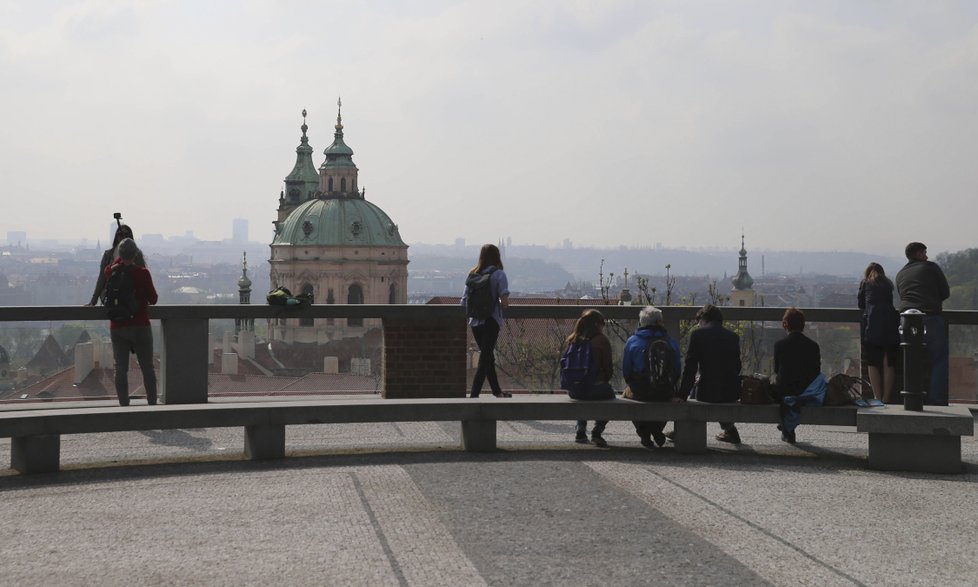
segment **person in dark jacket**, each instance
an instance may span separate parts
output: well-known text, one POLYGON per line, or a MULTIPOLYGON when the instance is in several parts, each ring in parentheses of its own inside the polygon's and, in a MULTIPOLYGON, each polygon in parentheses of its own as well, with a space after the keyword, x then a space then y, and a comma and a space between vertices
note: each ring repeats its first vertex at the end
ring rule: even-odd
MULTIPOLYGON (((661 310, 648 305, 639 313, 639 327, 626 342, 623 353, 622 372, 627 385, 622 397, 642 401, 678 401, 677 392, 681 369, 680 351, 677 341, 668 334, 664 325, 661 310), (652 389, 646 357, 646 351, 655 340, 664 340, 671 350, 672 360, 668 366, 668 372, 664 374, 668 380, 668 393, 663 393, 662 390, 652 389)), ((666 421, 634 421, 633 424, 643 446, 651 449, 654 445, 663 446, 666 440, 663 430, 666 421)))
MULTIPOLYGON (((104 290, 106 282, 106 268, 113 264, 119 258, 118 247, 122 240, 128 238, 133 240, 133 233, 131 227, 125 224, 122 224, 117 227, 114 237, 112 247, 104 251, 100 263, 99 273, 95 287, 88 306, 96 306, 104 290)), ((136 258, 134 262, 137 266, 146 267, 146 264, 142 252, 138 251, 136 258)))
MULTIPOLYGON (((782 325, 787 335, 774 344, 774 369, 776 377, 773 393, 775 397, 782 406, 782 421, 786 412, 784 398, 790 396, 800 396, 821 372, 820 351, 819 345, 804 334, 805 314, 796 308, 788 308, 783 316, 782 325)), ((784 441, 794 444, 796 440, 794 428, 783 422, 778 426, 784 441)))
MULTIPOLYGON (((739 401, 741 384, 740 379, 741 363, 739 335, 723 327, 723 317, 719 308, 711 304, 706 304, 696 315, 699 325, 690 335, 680 391, 680 397, 692 396, 699 401, 713 403, 732 403, 739 401)), ((720 422, 722 432, 715 437, 718 441, 740 444, 741 439, 734 422, 720 422)))
POLYGON ((894 285, 886 276, 882 266, 874 262, 867 266, 857 294, 858 307, 863 310, 861 336, 868 366, 868 374, 875 398, 887 403, 891 401, 895 383, 895 365, 899 358, 899 316, 893 304, 894 285))
POLYGON ((927 247, 921 242, 913 242, 907 245, 905 252, 908 262, 896 275, 896 286, 900 299, 900 313, 913 308, 924 313, 925 334, 924 336, 931 365, 931 378, 926 400, 928 405, 948 405, 948 346, 946 325, 942 315, 942 302, 950 297, 950 289, 945 276, 939 265, 928 260, 927 247))

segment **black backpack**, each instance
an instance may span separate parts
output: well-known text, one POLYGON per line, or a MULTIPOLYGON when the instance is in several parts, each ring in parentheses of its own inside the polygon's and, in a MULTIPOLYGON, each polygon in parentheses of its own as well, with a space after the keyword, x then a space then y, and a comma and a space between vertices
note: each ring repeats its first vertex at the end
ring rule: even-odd
POLYGON ((121 263, 113 266, 109 277, 106 283, 105 293, 103 303, 108 318, 113 321, 125 321, 133 318, 140 307, 136 298, 134 285, 131 273, 131 266, 121 263))
POLYGON ((675 357, 675 351, 666 338, 658 338, 651 341, 645 350, 643 358, 644 368, 643 372, 632 377, 633 381, 629 382, 635 399, 650 401, 668 401, 677 395, 676 381, 679 375, 674 373, 675 357))
POLYGON ((467 316, 479 320, 486 320, 491 317, 499 298, 494 299, 491 283, 491 275, 496 269, 492 268, 484 273, 474 273, 469 275, 466 280, 466 302, 467 316))

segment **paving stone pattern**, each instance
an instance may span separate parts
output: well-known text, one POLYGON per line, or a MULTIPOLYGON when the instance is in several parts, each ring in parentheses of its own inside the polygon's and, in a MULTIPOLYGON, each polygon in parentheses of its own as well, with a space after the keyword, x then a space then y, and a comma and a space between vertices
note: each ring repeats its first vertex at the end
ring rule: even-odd
MULTIPOLYGON (((606 434, 611 449, 574 444, 571 422, 511 422, 498 425, 500 452, 475 455, 458 450, 458 426, 451 423, 368 424, 288 427, 288 459, 266 463, 242 460, 243 433, 236 429, 205 429, 62 436, 62 473, 28 476, 0 472, 0 565, 3 585, 974 585, 978 583, 978 490, 978 442, 964 437, 965 475, 879 473, 865 468, 866 438, 849 428, 799 427, 796 447, 781 443, 772 425, 742 425, 743 446, 734 447, 710 440, 708 455, 679 455, 673 449, 642 450, 629 423, 612 422, 606 434)), ((9 440, 0 441, 0 468, 9 467, 9 440)))

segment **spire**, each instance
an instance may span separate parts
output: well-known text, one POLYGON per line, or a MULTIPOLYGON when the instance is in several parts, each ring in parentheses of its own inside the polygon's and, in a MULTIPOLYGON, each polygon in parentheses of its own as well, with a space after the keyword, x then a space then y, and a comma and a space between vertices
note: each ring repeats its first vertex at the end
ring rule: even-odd
MULTIPOLYGON (((243 253, 242 268, 242 275, 238 282, 239 291, 241 294, 250 293, 252 283, 247 274, 247 254, 245 250, 243 253)), ((247 303, 249 302, 243 301, 240 303, 247 303)))
POLYGON ((364 198, 357 184, 358 170, 352 159, 353 151, 344 141, 342 117, 342 101, 340 96, 337 101, 337 115, 333 142, 324 150, 325 160, 319 169, 320 183, 320 191, 324 193, 326 198, 364 198))
POLYGON ((747 252, 745 246, 744 235, 742 230, 742 245, 739 252, 738 271, 737 275, 733 278, 732 282, 734 290, 751 290, 754 280, 749 274, 747 268, 747 252))
POLYGON ((296 162, 292 171, 285 179, 286 184, 285 195, 291 205, 296 205, 312 198, 318 190, 319 184, 319 175, 312 159, 313 149, 309 144, 307 133, 308 127, 306 123, 307 111, 303 108, 300 143, 296 150, 296 162))

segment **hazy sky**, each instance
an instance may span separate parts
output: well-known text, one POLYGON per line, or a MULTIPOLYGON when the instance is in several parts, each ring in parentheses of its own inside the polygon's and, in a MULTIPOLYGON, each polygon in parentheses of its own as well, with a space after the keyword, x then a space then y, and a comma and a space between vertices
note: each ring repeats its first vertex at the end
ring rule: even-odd
POLYGON ((580 245, 738 246, 742 226, 750 249, 859 250, 899 255, 908 240, 925 241, 933 253, 978 246, 978 2, 905 1, 546 1, 251 2, 98 0, 66 2, 0 0, 0 194, 0 239, 10 230, 26 230, 29 237, 104 239, 115 210, 140 233, 193 234, 204 239, 229 238, 233 217, 248 218, 252 240, 269 241, 280 189, 294 162, 304 107, 317 167, 332 139, 337 95, 342 95, 344 128, 368 198, 392 216, 407 243, 492 242, 511 236, 514 243, 554 245, 566 238, 580 245))

